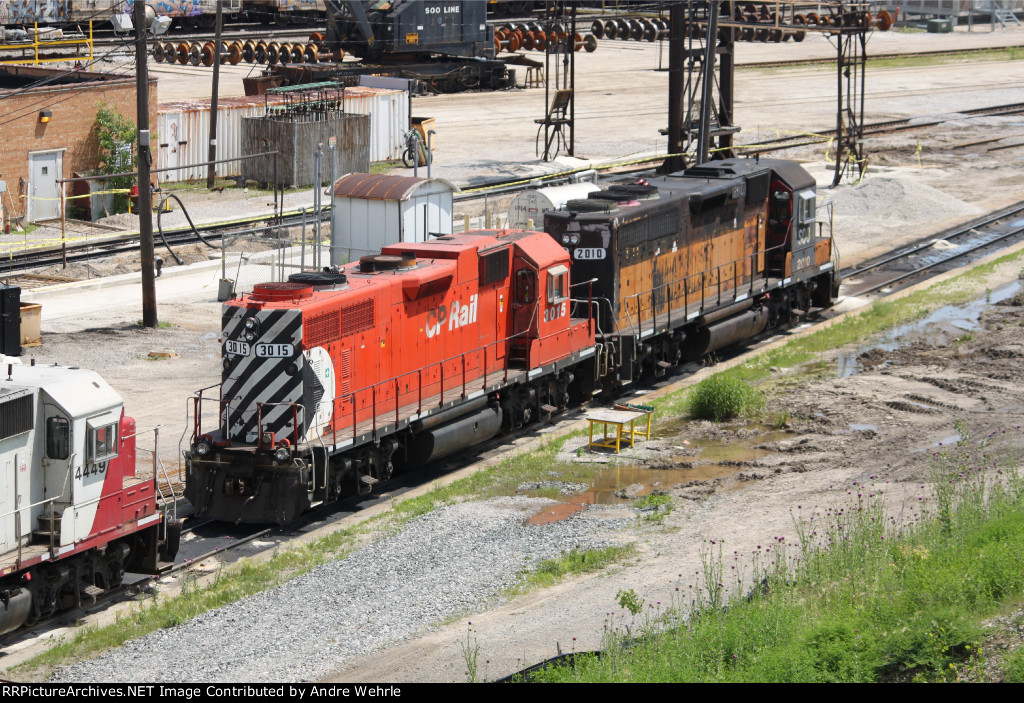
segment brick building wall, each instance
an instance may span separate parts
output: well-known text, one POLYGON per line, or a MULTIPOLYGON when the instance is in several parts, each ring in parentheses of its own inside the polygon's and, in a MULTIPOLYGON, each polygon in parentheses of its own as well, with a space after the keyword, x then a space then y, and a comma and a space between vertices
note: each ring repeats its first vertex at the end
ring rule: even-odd
MULTIPOLYGON (((70 178, 76 172, 97 167, 99 154, 96 127, 96 114, 100 105, 104 105, 136 123, 136 89, 134 77, 82 72, 71 74, 77 82, 70 83, 55 82, 42 87, 18 88, 18 83, 33 82, 53 76, 66 76, 65 70, 21 67, 2 67, 0 71, 0 180, 7 182, 8 192, 0 194, 7 218, 26 215, 26 200, 30 179, 30 153, 61 150, 62 178, 70 178), (52 114, 47 124, 40 123, 40 113, 44 109, 52 114)), ((158 104, 156 78, 150 78, 149 107, 151 130, 155 130, 158 104)))

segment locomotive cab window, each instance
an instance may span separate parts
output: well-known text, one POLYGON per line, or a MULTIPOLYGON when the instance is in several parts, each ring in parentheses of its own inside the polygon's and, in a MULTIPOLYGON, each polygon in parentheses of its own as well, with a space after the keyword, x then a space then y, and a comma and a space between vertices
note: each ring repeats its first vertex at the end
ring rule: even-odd
POLYGON ((547 287, 547 303, 558 303, 567 299, 568 283, 568 269, 563 265, 559 265, 548 270, 547 287))
POLYGON ((116 415, 109 414, 88 420, 87 450, 89 462, 94 463, 104 462, 117 457, 118 451, 117 435, 118 423, 116 415))
POLYGON ((51 459, 64 460, 68 459, 70 455, 70 444, 71 434, 70 423, 68 419, 60 416, 53 416, 46 419, 46 456, 51 459))
POLYGON ((808 244, 813 236, 815 217, 816 192, 812 190, 805 190, 800 193, 797 202, 798 207, 797 216, 797 242, 801 245, 808 244))
POLYGON ((526 304, 534 301, 534 274, 531 270, 523 268, 516 272, 516 299, 518 303, 526 304))

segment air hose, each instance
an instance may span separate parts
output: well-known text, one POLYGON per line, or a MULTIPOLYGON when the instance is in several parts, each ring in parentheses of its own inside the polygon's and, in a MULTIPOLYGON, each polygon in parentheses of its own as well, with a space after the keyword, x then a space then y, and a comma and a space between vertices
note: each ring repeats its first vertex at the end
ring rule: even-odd
POLYGON ((171 247, 162 229, 161 218, 164 205, 168 199, 174 199, 178 204, 186 218, 194 234, 203 244, 212 249, 218 248, 206 240, 195 226, 184 205, 178 196, 169 193, 164 196, 157 209, 157 224, 159 233, 162 241, 165 246, 178 265, 184 265, 184 261, 171 247))

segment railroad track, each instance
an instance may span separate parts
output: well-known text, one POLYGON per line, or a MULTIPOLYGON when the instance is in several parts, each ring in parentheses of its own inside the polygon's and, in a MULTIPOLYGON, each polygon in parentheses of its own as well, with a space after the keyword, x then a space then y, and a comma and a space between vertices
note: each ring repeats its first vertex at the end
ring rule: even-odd
MULTIPOLYGON (((33 269, 45 268, 67 262, 81 262, 114 255, 138 251, 140 247, 140 233, 135 232, 105 236, 83 242, 74 242, 63 246, 57 245, 35 249, 25 248, 20 251, 7 253, 3 272, 10 277, 26 276, 30 287, 34 284, 62 283, 76 279, 58 280, 47 280, 52 277, 29 273, 33 269)), ((163 239, 154 225, 154 245, 158 251, 164 248, 164 238, 172 247, 202 242, 203 238, 213 240, 282 227, 290 227, 302 225, 302 212, 286 212, 279 219, 265 215, 244 219, 228 225, 221 223, 197 224, 195 228, 203 237, 199 237, 187 226, 163 229, 163 239)), ((331 208, 325 207, 322 219, 331 208)), ((311 222, 311 215, 307 214, 307 222, 311 222)))
MULTIPOLYGON (((742 144, 734 145, 733 149, 744 155, 758 154, 818 144, 830 139, 834 136, 830 131, 817 135, 795 135, 773 139, 761 140, 753 144, 742 144)), ((946 121, 946 117, 927 119, 913 117, 865 124, 863 128, 863 136, 876 136, 931 127, 941 124, 946 121)), ((976 117, 1024 114, 1024 102, 1007 104, 966 110, 958 110, 956 114, 976 117)))
POLYGON ((913 284, 931 275, 948 270, 1019 241, 1024 241, 1024 201, 944 231, 898 250, 869 261, 859 266, 844 270, 842 294, 846 296, 863 296, 878 292, 890 293, 913 284))

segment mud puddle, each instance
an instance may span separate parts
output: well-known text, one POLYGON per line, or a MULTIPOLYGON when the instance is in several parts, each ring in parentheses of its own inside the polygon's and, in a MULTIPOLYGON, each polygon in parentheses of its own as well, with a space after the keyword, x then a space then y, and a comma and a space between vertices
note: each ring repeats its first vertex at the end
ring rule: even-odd
POLYGON ((548 481, 520 484, 515 493, 522 495, 550 495, 552 488, 563 493, 551 504, 528 519, 528 524, 546 524, 567 518, 592 506, 628 506, 649 495, 698 486, 708 487, 704 492, 710 494, 720 486, 722 490, 736 490, 748 484, 741 481, 729 481, 759 459, 773 453, 764 446, 790 436, 784 431, 754 424, 717 437, 686 440, 685 424, 656 429, 661 438, 637 443, 636 447, 625 449, 617 455, 600 450, 588 451, 586 437, 567 441, 558 459, 589 468, 585 476, 574 476, 572 481, 548 481))
POLYGON ((834 363, 836 378, 850 377, 864 371, 887 367, 889 362, 881 352, 891 352, 919 341, 924 341, 933 346, 946 346, 963 339, 977 328, 982 313, 991 306, 1014 297, 1022 290, 1020 282, 1011 282, 993 290, 986 297, 961 305, 950 305, 939 308, 921 320, 896 327, 889 331, 878 341, 868 346, 860 347, 855 352, 840 353, 834 363))

